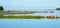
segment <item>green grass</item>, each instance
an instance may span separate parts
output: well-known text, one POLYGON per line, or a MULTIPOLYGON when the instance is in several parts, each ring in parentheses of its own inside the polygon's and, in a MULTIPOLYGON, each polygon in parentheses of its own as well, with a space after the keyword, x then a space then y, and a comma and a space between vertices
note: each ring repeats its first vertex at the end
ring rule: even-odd
MULTIPOLYGON (((45 16, 6 16, 0 15, 0 18, 12 18, 10 19, 14 18, 12 19, 19 19, 17 18, 21 19, 23 18, 26 19, 40 19, 45 18, 45 16)), ((59 18, 60 18, 60 17, 56 16, 58 17, 52 16, 46 16, 47 19, 48 18, 52 19, 59 18)))
POLYGON ((30 18, 28 19, 34 18, 38 19, 43 18, 45 17, 43 16, 0 16, 0 18, 30 18))

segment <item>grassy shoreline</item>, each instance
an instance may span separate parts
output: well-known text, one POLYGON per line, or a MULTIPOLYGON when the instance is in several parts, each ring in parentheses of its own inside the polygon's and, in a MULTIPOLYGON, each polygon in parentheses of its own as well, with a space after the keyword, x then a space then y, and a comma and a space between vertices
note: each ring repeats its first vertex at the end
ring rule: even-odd
POLYGON ((0 18, 44 18, 44 16, 0 16, 0 18))
POLYGON ((0 16, 0 18, 29 18, 27 19, 33 18, 37 19, 44 18, 60 18, 60 17, 56 16, 0 16))

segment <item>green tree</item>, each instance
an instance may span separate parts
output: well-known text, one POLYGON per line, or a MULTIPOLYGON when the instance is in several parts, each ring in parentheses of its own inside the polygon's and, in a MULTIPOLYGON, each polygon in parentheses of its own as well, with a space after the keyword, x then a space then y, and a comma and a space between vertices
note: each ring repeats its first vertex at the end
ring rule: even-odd
POLYGON ((0 11, 3 11, 4 9, 1 5, 0 7, 0 11))
POLYGON ((3 13, 4 9, 1 5, 0 7, 0 16, 3 16, 3 13))
POLYGON ((55 9, 58 10, 60 10, 60 8, 55 9))

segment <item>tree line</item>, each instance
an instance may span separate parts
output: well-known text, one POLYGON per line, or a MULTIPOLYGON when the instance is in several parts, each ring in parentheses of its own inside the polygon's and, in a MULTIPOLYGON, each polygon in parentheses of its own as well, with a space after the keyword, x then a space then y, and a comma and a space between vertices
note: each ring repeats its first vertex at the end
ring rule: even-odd
MULTIPOLYGON (((4 11, 4 9, 1 5, 0 7, 0 11, 4 11)), ((56 10, 60 10, 60 8, 56 8, 56 10)))

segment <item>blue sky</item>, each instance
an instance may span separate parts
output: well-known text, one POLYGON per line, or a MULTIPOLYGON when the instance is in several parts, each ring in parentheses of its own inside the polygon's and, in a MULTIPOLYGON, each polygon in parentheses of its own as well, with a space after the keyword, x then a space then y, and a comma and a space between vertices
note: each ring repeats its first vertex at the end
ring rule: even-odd
POLYGON ((54 9, 60 7, 60 0, 0 0, 0 5, 4 7, 5 10, 36 10, 49 9, 54 9))

